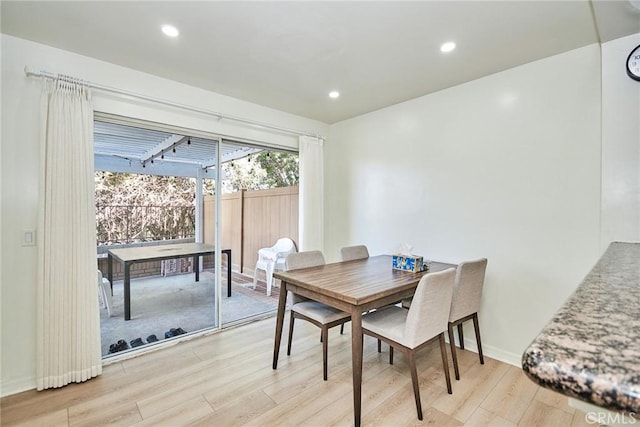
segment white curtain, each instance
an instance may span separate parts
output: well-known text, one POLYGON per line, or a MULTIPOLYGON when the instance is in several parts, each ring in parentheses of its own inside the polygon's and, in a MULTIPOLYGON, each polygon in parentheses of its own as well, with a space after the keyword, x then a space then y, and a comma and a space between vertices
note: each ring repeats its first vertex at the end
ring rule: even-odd
POLYGON ((300 179, 299 188, 299 251, 316 250, 323 250, 324 242, 324 179, 323 156, 323 140, 318 138, 303 136, 299 137, 299 175, 300 179))
POLYGON ((72 382, 83 382, 102 373, 97 278, 94 190, 93 131, 93 113, 90 90, 80 82, 61 76, 56 81, 45 83, 42 106, 40 199, 38 236, 37 331, 37 368, 36 377, 38 390, 60 387, 72 382))

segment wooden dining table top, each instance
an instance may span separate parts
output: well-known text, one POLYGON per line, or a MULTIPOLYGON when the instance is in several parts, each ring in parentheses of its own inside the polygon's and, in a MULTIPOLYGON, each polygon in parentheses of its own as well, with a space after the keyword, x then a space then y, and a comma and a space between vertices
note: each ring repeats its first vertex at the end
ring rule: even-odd
POLYGON ((364 259, 326 264, 318 266, 274 273, 275 277, 292 285, 301 287, 351 305, 359 306, 397 294, 403 291, 409 291, 415 288, 422 277, 431 272, 440 271, 456 266, 452 264, 437 262, 428 262, 429 270, 418 272, 403 271, 392 269, 392 255, 379 255, 364 259))

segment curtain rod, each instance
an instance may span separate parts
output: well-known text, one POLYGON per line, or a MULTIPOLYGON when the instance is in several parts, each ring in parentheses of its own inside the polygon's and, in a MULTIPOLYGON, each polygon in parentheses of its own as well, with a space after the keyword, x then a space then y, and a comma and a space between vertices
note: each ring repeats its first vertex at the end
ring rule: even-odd
MULTIPOLYGON (((240 117, 190 106, 159 98, 152 97, 142 94, 78 79, 82 83, 93 89, 136 98, 155 103, 216 117, 219 121, 220 119, 229 120, 253 126, 260 127, 280 132, 301 136, 306 136, 318 138, 324 140, 323 136, 319 135, 286 128, 240 117)), ((59 75, 46 71, 34 71, 25 66, 24 72, 29 77, 40 77, 46 79, 57 79, 59 75)))

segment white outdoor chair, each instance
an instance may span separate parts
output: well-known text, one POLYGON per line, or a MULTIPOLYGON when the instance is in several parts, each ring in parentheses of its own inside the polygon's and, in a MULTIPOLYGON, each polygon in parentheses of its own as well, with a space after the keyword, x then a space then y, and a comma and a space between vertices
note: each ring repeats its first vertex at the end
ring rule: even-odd
POLYGON ((102 272, 98 269, 98 290, 100 302, 102 307, 107 309, 109 317, 113 316, 112 299, 112 294, 111 285, 108 279, 103 277, 102 272))
POLYGON ((285 269, 285 258, 291 253, 297 252, 296 246, 292 240, 288 238, 280 238, 273 247, 259 249, 258 254, 258 260, 254 270, 253 289, 255 289, 257 282, 258 270, 265 270, 266 293, 267 297, 271 295, 271 290, 273 279, 273 275, 274 271, 283 270, 285 269))

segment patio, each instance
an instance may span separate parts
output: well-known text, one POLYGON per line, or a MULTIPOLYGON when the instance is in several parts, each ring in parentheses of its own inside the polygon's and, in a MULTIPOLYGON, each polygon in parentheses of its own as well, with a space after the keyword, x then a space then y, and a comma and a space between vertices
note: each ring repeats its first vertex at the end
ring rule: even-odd
MULTIPOLYGON (((195 282, 193 273, 179 274, 167 276, 154 276, 132 279, 131 284, 131 320, 124 322, 123 295, 123 280, 115 280, 113 284, 113 316, 109 317, 105 308, 100 309, 102 350, 103 357, 113 356, 109 352, 110 345, 122 339, 128 343, 137 338, 141 338, 147 347, 147 336, 154 334, 160 342, 165 341, 165 333, 172 328, 181 328, 189 334, 214 327, 217 320, 216 306, 214 296, 214 269, 208 269, 200 273, 200 282, 195 282)), ((233 271, 232 278, 232 298, 226 297, 226 281, 223 274, 222 311, 223 327, 257 318, 275 315, 280 287, 272 288, 272 296, 266 297, 265 282, 259 280, 255 290, 252 289, 253 278, 233 271)))

